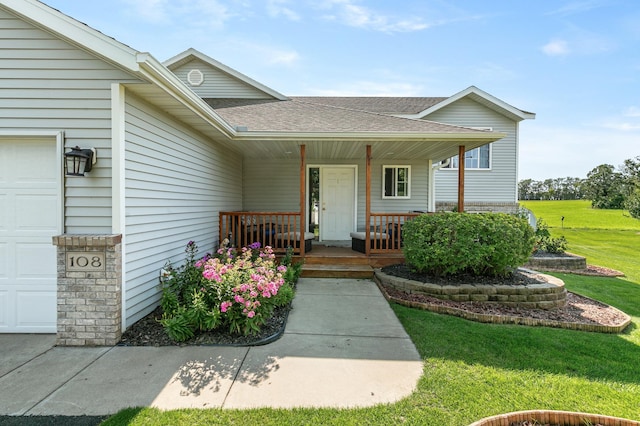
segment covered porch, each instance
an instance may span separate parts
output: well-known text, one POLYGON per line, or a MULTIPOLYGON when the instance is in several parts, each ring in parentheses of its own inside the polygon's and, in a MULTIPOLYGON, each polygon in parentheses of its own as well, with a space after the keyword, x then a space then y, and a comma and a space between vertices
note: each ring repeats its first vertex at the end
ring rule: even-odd
MULTIPOLYGON (((272 164, 281 164, 290 171, 296 164, 297 180, 294 189, 290 178, 287 182, 287 198, 290 203, 295 199, 298 209, 286 211, 247 209, 240 211, 224 211, 219 214, 219 234, 221 243, 241 247, 257 242, 273 247, 277 255, 284 255, 288 248, 293 250, 294 255, 305 260, 305 269, 310 270, 315 264, 338 265, 361 265, 370 268, 402 262, 402 226, 417 215, 435 212, 435 172, 443 161, 458 154, 463 159, 466 151, 500 139, 504 135, 489 131, 473 131, 452 135, 423 135, 419 138, 396 137, 390 140, 324 141, 246 141, 250 158, 260 157, 271 160, 272 164), (319 198, 324 201, 315 205, 311 197, 314 188, 310 183, 311 178, 310 169, 318 164, 337 164, 345 169, 358 161, 364 166, 364 173, 356 171, 354 202, 357 210, 345 213, 352 224, 346 237, 339 238, 338 243, 318 230, 323 226, 330 227, 332 223, 319 222, 313 216, 325 209, 326 196, 341 185, 322 187, 326 194, 319 198), (406 197, 402 200, 384 200, 384 188, 382 194, 373 188, 372 182, 381 183, 381 171, 377 168, 382 164, 405 164, 411 158, 415 168, 421 167, 421 180, 416 179, 410 185, 427 187, 414 190, 427 196, 406 197), (298 162, 291 161, 294 151, 299 157, 298 162), (376 170, 372 165, 377 159, 376 170)), ((464 160, 457 171, 458 178, 457 211, 464 212, 464 160)), ((260 181, 245 183, 247 187, 277 184, 265 178, 260 181)), ((249 198, 251 194, 244 194, 243 198, 249 198)), ((253 203, 246 199, 245 205, 253 203)), ((260 190, 254 188, 253 194, 260 190)))

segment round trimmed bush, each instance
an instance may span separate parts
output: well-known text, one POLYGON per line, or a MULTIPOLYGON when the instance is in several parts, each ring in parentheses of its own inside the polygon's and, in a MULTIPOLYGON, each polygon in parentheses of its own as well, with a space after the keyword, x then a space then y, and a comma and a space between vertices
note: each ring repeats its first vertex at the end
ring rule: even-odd
POLYGON ((406 222, 403 228, 404 255, 406 263, 416 271, 438 276, 454 275, 466 273, 488 276, 506 276, 525 263, 533 251, 534 243, 534 231, 525 219, 512 215, 501 213, 484 213, 480 214, 458 213, 439 213, 431 215, 422 215, 406 222))

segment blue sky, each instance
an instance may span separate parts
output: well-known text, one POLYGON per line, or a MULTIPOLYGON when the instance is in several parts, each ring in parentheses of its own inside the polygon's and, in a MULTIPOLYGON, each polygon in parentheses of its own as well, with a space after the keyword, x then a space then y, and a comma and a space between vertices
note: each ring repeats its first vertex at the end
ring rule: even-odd
POLYGON ((640 2, 633 0, 398 0, 63 0, 44 0, 47 4, 140 51, 149 52, 161 62, 191 47, 286 95, 450 96, 473 84, 517 108, 536 113, 538 118, 520 123, 520 178, 584 177, 595 166, 606 163, 618 166, 626 159, 640 156, 640 2))

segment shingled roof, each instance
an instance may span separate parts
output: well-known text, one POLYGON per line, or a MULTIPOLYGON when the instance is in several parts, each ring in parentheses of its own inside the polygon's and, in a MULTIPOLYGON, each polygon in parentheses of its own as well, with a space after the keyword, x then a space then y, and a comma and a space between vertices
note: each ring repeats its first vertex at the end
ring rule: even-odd
POLYGON ((308 102, 330 106, 391 115, 396 114, 417 114, 447 99, 446 97, 311 97, 302 96, 298 97, 292 97, 292 99, 304 102, 308 102))
POLYGON ((204 99, 220 117, 233 127, 246 127, 247 131, 268 132, 311 132, 315 133, 356 132, 431 133, 485 133, 483 131, 424 120, 399 118, 376 111, 372 112, 364 109, 367 100, 371 102, 368 108, 382 110, 392 108, 417 109, 424 110, 427 103, 443 98, 418 98, 413 102, 409 102, 409 98, 316 98, 298 97, 287 100, 233 99, 204 99), (352 107, 347 109, 346 104, 352 107))

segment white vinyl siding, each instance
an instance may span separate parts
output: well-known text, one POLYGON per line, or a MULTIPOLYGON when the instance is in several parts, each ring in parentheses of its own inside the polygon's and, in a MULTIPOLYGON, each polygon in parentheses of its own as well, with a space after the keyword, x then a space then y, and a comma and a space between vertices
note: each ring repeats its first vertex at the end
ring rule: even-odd
POLYGON ((113 81, 126 82, 138 81, 128 74, 26 22, 0 9, 0 89, 2 93, 0 100, 0 127, 6 130, 27 131, 63 131, 65 136, 64 144, 66 149, 77 145, 83 148, 96 147, 99 161, 85 178, 65 178, 65 225, 64 232, 80 234, 111 234, 111 145, 110 86, 113 81))
POLYGON ((218 242, 219 211, 240 210, 242 205, 242 159, 219 145, 190 130, 184 125, 127 92, 125 122, 125 174, 126 178, 125 197, 125 283, 125 322, 127 327, 147 314, 156 306, 160 298, 158 287, 158 273, 168 259, 176 266, 184 262, 184 249, 189 240, 195 241, 200 249, 200 256, 213 250, 218 242))
MULTIPOLYGON (((265 212, 299 212, 300 186, 300 160, 270 160, 246 158, 243 165, 244 201, 243 210, 265 212)), ((383 199, 381 193, 383 160, 373 159, 372 163, 371 190, 371 209, 372 213, 391 212, 402 213, 417 210, 426 211, 428 204, 428 170, 426 162, 399 160, 401 164, 411 166, 411 199, 383 199)), ((351 159, 342 161, 307 159, 307 164, 314 167, 326 165, 356 165, 358 173, 357 180, 357 229, 365 229, 366 187, 366 170, 363 152, 363 159, 351 159)))
MULTIPOLYGON (((490 127, 496 132, 507 133, 506 137, 491 144, 491 170, 465 170, 465 202, 492 202, 497 203, 516 202, 517 172, 517 123, 498 113, 470 99, 464 98, 452 104, 425 117, 425 119, 456 125, 479 128, 490 127)), ((457 170, 451 169, 441 169, 435 173, 436 191, 436 201, 457 201, 457 170)))
POLYGON ((272 97, 240 80, 213 67, 198 59, 194 59, 186 64, 180 66, 172 71, 188 86, 197 94, 203 98, 235 98, 258 99, 267 99, 272 97), (200 85, 194 86, 190 85, 188 81, 188 73, 193 70, 198 70, 202 72, 204 80, 200 85))

